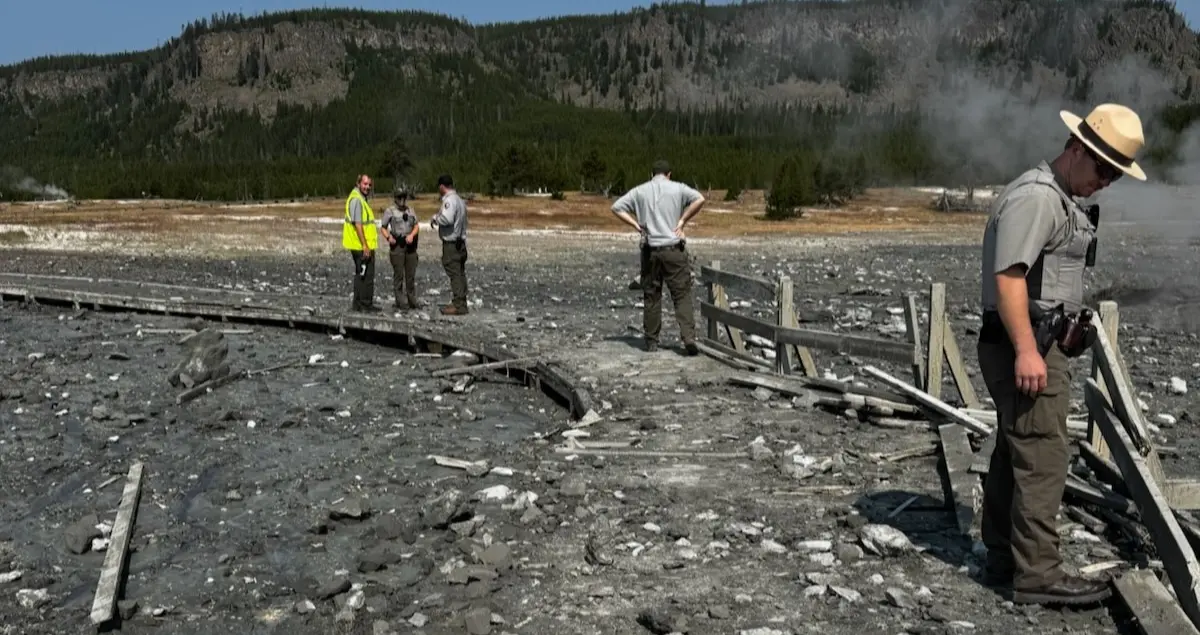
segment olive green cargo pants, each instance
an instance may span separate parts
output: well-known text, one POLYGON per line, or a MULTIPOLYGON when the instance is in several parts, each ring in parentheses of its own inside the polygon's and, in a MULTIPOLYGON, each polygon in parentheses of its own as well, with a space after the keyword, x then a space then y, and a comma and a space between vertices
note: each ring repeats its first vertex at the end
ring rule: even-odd
POLYGON ((465 272, 465 267, 468 257, 466 242, 462 241, 442 241, 442 265, 449 279, 452 295, 451 306, 463 311, 468 310, 467 299, 468 287, 465 272))
POLYGON ((647 254, 642 282, 644 307, 643 324, 644 336, 647 342, 658 343, 662 325, 662 294, 664 283, 669 291, 675 308, 675 315, 680 331, 681 338, 685 344, 695 342, 695 323, 693 293, 693 277, 686 249, 681 244, 668 247, 650 247, 645 250, 647 254))
POLYGON ((1012 572, 1014 589, 1027 590, 1055 583, 1063 577, 1056 520, 1065 488, 1069 463, 1067 417, 1069 413, 1071 374, 1068 358, 1055 344, 1046 356, 1047 382, 1046 389, 1034 398, 1019 392, 1015 382, 1015 352, 1008 342, 981 342, 977 348, 982 373, 998 414, 998 434, 985 483, 981 523, 983 540, 988 550, 988 570, 1003 574, 1012 572))
POLYGON ((409 308, 416 308, 417 304, 415 285, 415 276, 419 261, 419 256, 416 243, 391 250, 390 259, 393 270, 393 285, 395 302, 399 307, 402 297, 406 298, 409 308))

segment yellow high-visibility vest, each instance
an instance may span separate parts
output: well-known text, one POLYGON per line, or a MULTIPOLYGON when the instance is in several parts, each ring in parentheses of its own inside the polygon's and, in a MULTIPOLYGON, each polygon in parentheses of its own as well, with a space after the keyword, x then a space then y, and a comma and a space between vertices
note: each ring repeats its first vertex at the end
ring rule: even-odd
POLYGON ((367 247, 372 250, 377 249, 378 239, 378 232, 374 222, 374 213, 366 200, 358 189, 354 188, 346 200, 344 212, 344 221, 342 243, 343 247, 348 250, 361 251, 363 248, 354 225, 351 220, 350 206, 352 201, 357 198, 361 201, 362 209, 362 218, 363 232, 366 239, 367 247))

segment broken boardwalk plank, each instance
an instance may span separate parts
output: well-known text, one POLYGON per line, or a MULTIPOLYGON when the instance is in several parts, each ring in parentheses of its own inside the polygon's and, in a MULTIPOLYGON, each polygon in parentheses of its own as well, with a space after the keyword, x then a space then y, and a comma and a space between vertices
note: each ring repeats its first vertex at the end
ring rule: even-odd
POLYGON ((113 618, 127 562, 128 549, 140 497, 143 471, 143 463, 139 462, 132 465, 129 471, 115 523, 110 536, 110 543, 106 554, 90 616, 92 623, 96 625, 107 623, 113 618))
POLYGON ((1200 565, 1193 550, 1158 484, 1150 472, 1146 459, 1139 454, 1117 416, 1109 406, 1097 382, 1089 377, 1086 388, 1086 401, 1095 421, 1105 438, 1115 463, 1119 466, 1129 489, 1133 495, 1143 522, 1151 531, 1156 549, 1161 556, 1180 605, 1194 626, 1200 623, 1200 565))

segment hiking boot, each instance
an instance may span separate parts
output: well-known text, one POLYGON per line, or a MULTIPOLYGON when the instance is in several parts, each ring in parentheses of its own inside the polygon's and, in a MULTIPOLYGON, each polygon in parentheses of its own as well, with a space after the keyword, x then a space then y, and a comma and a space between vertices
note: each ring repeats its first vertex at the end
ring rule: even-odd
POLYGON ((1011 569, 985 568, 981 576, 980 581, 983 586, 993 589, 1011 589, 1013 584, 1014 571, 1011 569))
POLYGON ((646 340, 644 344, 646 352, 656 352, 658 349, 658 345, 657 341, 651 340, 646 340))
POLYGON ((468 315, 468 310, 464 307, 457 307, 453 305, 446 305, 441 308, 441 314, 446 315, 454 316, 459 315, 468 315))
POLYGON ((419 309, 424 306, 413 296, 409 296, 407 299, 408 307, 410 309, 419 309))
POLYGON ((694 341, 685 341, 684 344, 685 351, 687 356, 697 356, 699 353, 699 349, 697 345, 694 341))
POLYGON ((1014 590, 1012 601, 1016 604, 1067 605, 1088 605, 1100 602, 1111 596, 1111 590, 1108 582, 1089 580, 1081 577, 1068 575, 1056 582, 1038 587, 1014 590))

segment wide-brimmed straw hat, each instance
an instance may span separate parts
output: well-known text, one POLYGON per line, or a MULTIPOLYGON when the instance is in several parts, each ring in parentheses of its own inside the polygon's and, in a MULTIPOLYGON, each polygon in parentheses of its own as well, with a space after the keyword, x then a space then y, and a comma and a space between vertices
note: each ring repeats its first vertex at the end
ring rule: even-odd
POLYGON ((1060 116, 1070 131, 1100 157, 1123 172, 1141 181, 1146 181, 1146 174, 1134 159, 1145 143, 1140 117, 1130 108, 1117 104, 1107 103, 1096 106, 1085 120, 1066 110, 1060 111, 1060 116))

